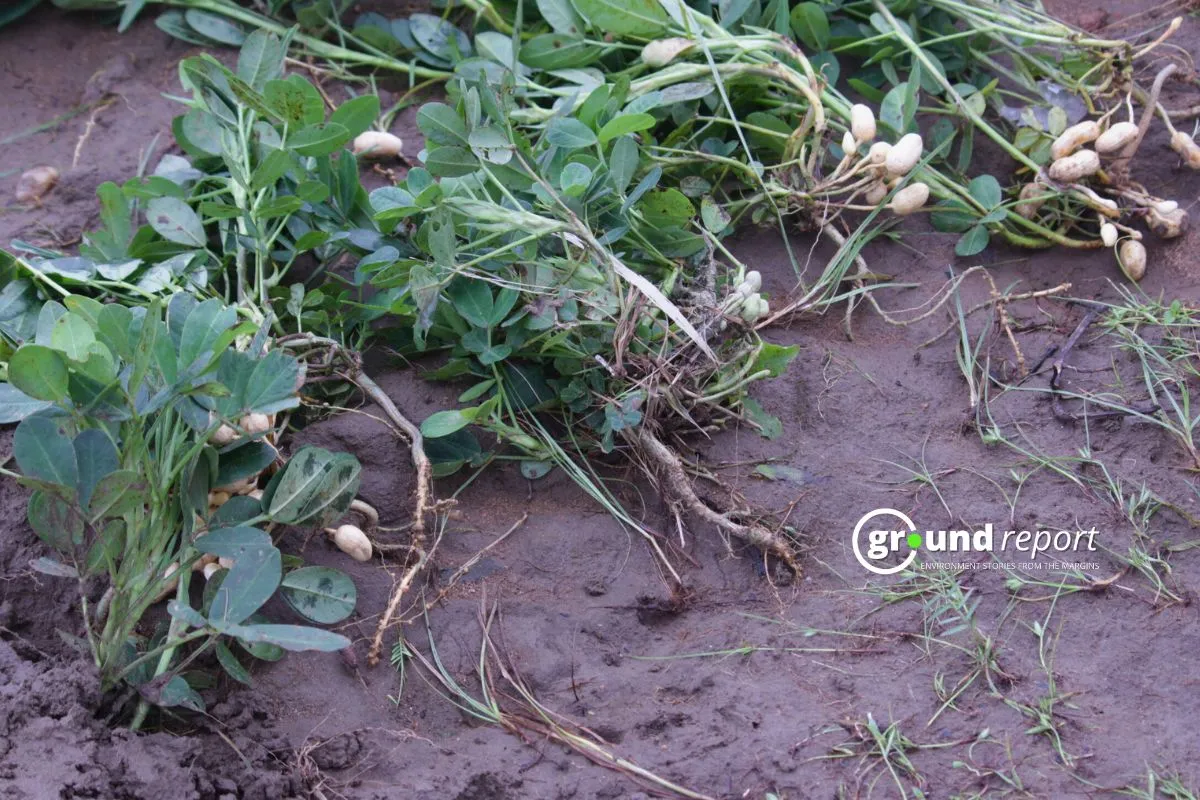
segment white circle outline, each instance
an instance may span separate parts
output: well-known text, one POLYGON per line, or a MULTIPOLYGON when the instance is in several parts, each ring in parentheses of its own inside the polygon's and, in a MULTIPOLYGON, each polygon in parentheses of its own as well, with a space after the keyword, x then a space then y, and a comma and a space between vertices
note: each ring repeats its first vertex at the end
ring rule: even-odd
POLYGON ((904 523, 909 531, 914 531, 916 526, 906 514, 895 509, 889 508, 879 508, 865 514, 855 526, 852 537, 852 546, 855 557, 864 568, 873 573, 881 575, 888 575, 897 573, 907 568, 915 559, 917 555, 917 549, 912 550, 907 558, 899 565, 888 568, 881 568, 874 565, 865 558, 861 551, 859 539, 860 534, 866 523, 878 516, 885 515, 894 516, 904 523))

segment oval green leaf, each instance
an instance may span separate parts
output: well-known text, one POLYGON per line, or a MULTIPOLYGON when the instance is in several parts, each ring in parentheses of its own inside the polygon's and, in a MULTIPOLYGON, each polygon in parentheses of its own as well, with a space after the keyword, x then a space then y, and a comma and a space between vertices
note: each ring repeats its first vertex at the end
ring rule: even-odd
POLYGON ((21 392, 36 400, 49 401, 58 401, 66 398, 68 391, 69 374, 66 362, 61 353, 46 346, 34 344, 24 344, 14 353, 9 363, 9 381, 21 392))
POLYGON ((321 624, 333 624, 345 619, 356 609, 356 586, 346 573, 328 567, 312 566, 288 572, 281 585, 282 594, 290 605, 304 617, 321 624))

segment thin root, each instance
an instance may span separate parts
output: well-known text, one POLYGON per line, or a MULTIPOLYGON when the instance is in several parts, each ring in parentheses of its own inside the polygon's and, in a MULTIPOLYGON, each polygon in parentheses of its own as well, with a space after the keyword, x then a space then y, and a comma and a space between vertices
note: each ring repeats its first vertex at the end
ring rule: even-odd
POLYGON ((780 559, 799 577, 803 572, 791 547, 779 533, 771 531, 761 525, 736 523, 728 514, 718 512, 698 497, 677 454, 655 436, 646 425, 639 427, 633 439, 657 473, 664 496, 670 501, 677 503, 687 512, 702 520, 715 526, 723 532, 747 542, 780 559))

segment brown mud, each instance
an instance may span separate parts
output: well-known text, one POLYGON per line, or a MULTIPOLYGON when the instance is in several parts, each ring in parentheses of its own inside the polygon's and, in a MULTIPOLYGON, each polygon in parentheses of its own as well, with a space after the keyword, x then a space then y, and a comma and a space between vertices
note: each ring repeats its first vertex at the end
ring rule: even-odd
MULTIPOLYGON (((682 532, 687 602, 677 602, 649 551, 558 472, 531 483, 513 466, 493 466, 462 495, 439 556, 430 591, 526 513, 529 521, 481 560, 429 615, 429 628, 447 670, 477 697, 481 610, 499 607, 491 638, 543 706, 604 739, 611 751, 664 778, 720 798, 898 797, 919 787, 928 796, 1098 797, 1144 781, 1148 767, 1200 783, 1200 621, 1194 597, 1200 578, 1200 537, 1178 514, 1162 510, 1145 529, 1169 567, 1170 602, 1142 575, 1101 549, 1092 578, 1119 577, 1102 590, 1060 595, 1026 590, 1016 600, 998 570, 966 571, 958 581, 978 632, 994 645, 996 672, 975 679, 944 711, 935 686, 950 690, 971 674, 973 641, 943 594, 887 595, 893 579, 868 576, 851 553, 850 533, 857 518, 877 506, 902 509, 924 527, 1096 529, 1103 548, 1124 555, 1135 534, 1118 504, 1066 476, 1037 471, 1011 448, 984 444, 975 429, 952 335, 919 348, 949 322, 945 312, 906 328, 893 327, 861 308, 849 342, 837 313, 768 330, 769 340, 801 347, 786 376, 759 386, 754 395, 785 424, 783 437, 767 442, 749 430, 731 430, 697 446, 696 458, 721 474, 723 486, 783 515, 803 534, 806 575, 792 586, 773 586, 757 558, 700 527, 682 532), (894 724, 913 747, 882 762, 872 732, 894 724), (1030 715, 1054 695, 1057 744, 1030 715), (774 482, 755 477, 754 466, 769 459, 781 471, 774 482), (920 485, 898 464, 929 473, 937 486, 920 485)), ((44 549, 25 524, 23 491, 1 482, 0 513, 0 798, 509 798, 634 798, 648 795, 631 780, 539 737, 520 738, 454 708, 415 664, 366 668, 365 650, 400 566, 350 562, 318 536, 294 530, 282 547, 350 572, 359 587, 359 616, 343 629, 356 641, 357 666, 334 654, 295 654, 255 672, 256 688, 208 690, 209 714, 139 736, 107 726, 88 661, 58 633, 78 634, 77 587, 29 569, 44 549)), ((177 60, 192 51, 143 20, 124 36, 87 14, 65 14, 48 6, 0 32, 1 139, 85 106, 76 116, 0 149, 0 195, 10 198, 19 171, 46 162, 64 176, 37 210, 4 201, 0 237, 69 250, 97 220, 94 188, 170 151, 177 60)), ((1180 445, 1158 429, 1131 417, 1081 424, 1057 420, 1045 391, 1007 394, 992 409, 998 421, 1042 453, 1071 456, 1087 446, 1133 494, 1143 483, 1191 514, 1199 513, 1193 473, 1180 445)), ((363 498, 379 507, 385 528, 408 518, 411 478, 407 450, 367 408, 306 426, 294 439, 355 452, 364 467, 363 498)), ((994 245, 980 256, 998 286, 1029 292, 1071 282, 1071 297, 1114 301, 1120 277, 1110 253, 1018 252, 994 245)), ((865 251, 871 268, 921 288, 879 292, 884 307, 900 310, 920 303, 954 270, 971 266, 953 255, 954 237, 906 222, 904 243, 878 242, 865 251)), ((1015 335, 1030 365, 1068 337, 1086 311, 1059 299, 1011 304, 1015 335)), ((1168 245, 1152 245, 1144 292, 1196 303, 1200 290, 1196 230, 1168 245)), ((1179 168, 1159 128, 1141 149, 1134 170, 1148 186, 1193 207, 1200 175, 1179 168)), ((376 357, 379 383, 412 418, 420 420, 456 394, 376 357)), ((775 231, 741 234, 736 249, 778 297, 795 278, 775 231)), ((1070 380, 1095 387, 1128 369, 1128 356, 1109 349, 1092 331, 1073 350, 1070 380)), ((647 485, 622 483, 621 501, 677 542, 680 535, 647 485)), ((986 311, 971 317, 972 336, 988 328, 993 369, 1013 370, 1013 354, 986 311)), ((1089 4, 1058 2, 1051 8, 1090 28, 1104 24, 1089 4)), ((1200 24, 1190 17, 1176 41, 1196 54, 1200 24)), ((968 280, 964 304, 987 299, 986 284, 968 280)), ((415 647, 427 648, 427 629, 417 621, 406 632, 415 647)), ((831 252, 821 243, 811 253, 813 272, 831 252)), ((808 258, 811 238, 796 237, 797 252, 808 258)), ((415 132, 405 127, 406 151, 418 149, 415 132)), ((1027 384, 1045 390, 1045 371, 1027 384)), ((1133 9, 1107 2, 1115 17, 1133 9)))

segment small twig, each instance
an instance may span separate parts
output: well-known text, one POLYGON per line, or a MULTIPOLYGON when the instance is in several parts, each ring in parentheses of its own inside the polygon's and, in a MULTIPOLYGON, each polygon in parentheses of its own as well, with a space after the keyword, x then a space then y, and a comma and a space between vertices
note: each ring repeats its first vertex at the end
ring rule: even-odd
POLYGON ((1082 415, 1071 413, 1062 405, 1062 391, 1059 386, 1059 381, 1069 355, 1084 333, 1103 310, 1093 306, 1081 320, 1059 351, 1058 356, 1052 363, 1052 370, 1049 386, 1052 397, 1052 412, 1058 420, 1075 422, 1081 419, 1096 419, 1134 415, 1145 415, 1157 412, 1159 408, 1156 403, 1148 407, 1100 411, 1087 414, 1086 407, 1082 415))
MULTIPOLYGON (((994 283, 985 271, 985 276, 992 285, 993 294, 991 298, 976 304, 964 312, 963 318, 969 317, 976 312, 1000 302, 1007 304, 1021 300, 1036 299, 1063 294, 1071 288, 1072 284, 1068 283, 1063 283, 1047 289, 1014 294, 998 295, 994 283)), ((957 319, 950 322, 942 331, 918 345, 918 349, 922 349, 931 345, 936 342, 956 328, 959 324, 957 319)), ((928 316, 934 309, 914 319, 892 323, 900 325, 909 325, 928 316)), ((939 308, 945 302, 944 298, 938 305, 939 308)), ((960 278, 968 274, 964 272, 960 278)))
POLYGON ((112 103, 115 98, 110 96, 93 110, 85 124, 85 127, 74 148, 71 169, 75 169, 78 165, 82 152, 84 146, 89 139, 95 127, 97 118, 100 112, 112 103))
POLYGON ((998 319, 1001 328, 1013 349, 1018 369, 1018 377, 1024 379, 1028 374, 1025 358, 1018 344, 1011 327, 1011 321, 1006 309, 1006 302, 1001 298, 994 296, 998 319))

